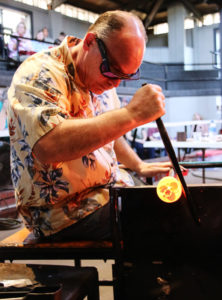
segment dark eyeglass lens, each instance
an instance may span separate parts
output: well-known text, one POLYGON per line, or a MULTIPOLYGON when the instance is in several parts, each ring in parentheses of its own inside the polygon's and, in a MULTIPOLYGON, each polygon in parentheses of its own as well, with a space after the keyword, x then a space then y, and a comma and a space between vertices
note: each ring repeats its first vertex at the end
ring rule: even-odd
POLYGON ((102 72, 102 74, 106 77, 113 79, 129 80, 135 80, 139 79, 140 75, 139 70, 134 74, 126 75, 119 76, 121 75, 117 75, 109 71, 102 72))
POLYGON ((113 79, 134 80, 139 79, 140 75, 139 68, 136 73, 132 74, 120 74, 118 75, 111 72, 110 69, 108 61, 108 59, 106 56, 106 49, 105 45, 101 39, 97 38, 96 39, 103 61, 100 67, 101 73, 106 77, 113 79))

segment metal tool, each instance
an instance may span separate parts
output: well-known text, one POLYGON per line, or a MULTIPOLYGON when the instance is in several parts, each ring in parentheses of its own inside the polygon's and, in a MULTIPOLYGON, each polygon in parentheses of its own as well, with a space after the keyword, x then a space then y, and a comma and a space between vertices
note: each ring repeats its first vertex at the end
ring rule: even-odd
MULTIPOLYGON (((189 209, 190 212, 194 220, 197 224, 200 224, 200 220, 197 215, 197 209, 195 203, 192 199, 191 195, 185 181, 176 156, 166 129, 163 123, 161 118, 158 118, 156 121, 157 126, 166 150, 173 166, 174 170, 178 176, 179 179, 183 188, 184 194, 186 198, 189 209)), ((146 85, 147 84, 143 84, 142 86, 146 85)))
POLYGON ((194 202, 191 197, 191 195, 185 181, 181 170, 178 162, 173 148, 169 137, 165 127, 160 117, 156 121, 160 134, 166 150, 171 161, 175 172, 176 172, 183 188, 184 192, 187 202, 190 212, 194 220, 197 224, 200 224, 200 220, 197 215, 197 211, 196 206, 194 202))

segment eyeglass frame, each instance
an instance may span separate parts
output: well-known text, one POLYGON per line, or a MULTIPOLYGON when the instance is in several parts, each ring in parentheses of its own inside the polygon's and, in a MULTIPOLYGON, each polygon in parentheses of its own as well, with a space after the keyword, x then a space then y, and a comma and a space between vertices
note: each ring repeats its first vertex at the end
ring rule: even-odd
POLYGON ((100 71, 102 75, 110 79, 131 80, 138 80, 140 77, 140 70, 138 67, 138 69, 135 73, 129 74, 122 74, 120 71, 119 75, 112 72, 111 73, 108 57, 107 59, 107 54, 106 47, 104 43, 100 38, 97 37, 95 38, 98 45, 99 50, 102 58, 102 62, 100 66, 100 71), (108 73, 110 74, 107 74, 108 73))

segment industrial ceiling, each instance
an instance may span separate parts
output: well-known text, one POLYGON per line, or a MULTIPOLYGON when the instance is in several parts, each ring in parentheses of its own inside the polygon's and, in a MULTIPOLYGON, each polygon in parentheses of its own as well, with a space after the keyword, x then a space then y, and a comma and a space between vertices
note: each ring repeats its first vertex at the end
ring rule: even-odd
POLYGON ((204 15, 212 13, 219 12, 222 7, 222 0, 181 0, 177 1, 169 0, 51 0, 50 9, 54 9, 58 6, 62 4, 67 4, 90 11, 95 13, 100 14, 108 10, 114 10, 118 9, 122 10, 131 11, 138 15, 142 20, 147 30, 151 26, 162 23, 167 22, 167 9, 170 4, 177 2, 182 2, 187 9, 191 12, 192 16, 196 18, 201 20, 204 15))

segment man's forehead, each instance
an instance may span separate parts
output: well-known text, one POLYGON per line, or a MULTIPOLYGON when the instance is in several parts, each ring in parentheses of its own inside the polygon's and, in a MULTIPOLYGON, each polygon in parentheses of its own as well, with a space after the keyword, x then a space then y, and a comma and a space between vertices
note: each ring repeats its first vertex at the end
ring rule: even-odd
POLYGON ((107 53, 110 59, 110 63, 116 64, 117 65, 130 63, 129 62, 134 59, 138 60, 142 55, 143 57, 145 43, 137 35, 127 34, 129 33, 123 34, 118 33, 116 36, 117 37, 113 36, 108 40, 107 41, 106 45, 107 49, 107 53))

